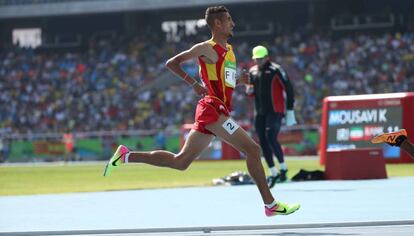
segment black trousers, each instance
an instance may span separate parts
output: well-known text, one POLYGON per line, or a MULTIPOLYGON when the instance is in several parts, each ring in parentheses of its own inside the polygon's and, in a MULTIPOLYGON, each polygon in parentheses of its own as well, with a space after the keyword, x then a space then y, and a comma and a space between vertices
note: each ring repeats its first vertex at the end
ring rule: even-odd
POLYGON ((273 167, 275 166, 273 158, 273 152, 280 163, 284 163, 284 155, 280 144, 277 140, 277 136, 280 130, 281 125, 283 117, 283 113, 272 113, 265 115, 256 115, 255 120, 255 128, 259 138, 261 148, 267 164, 269 168, 273 167))

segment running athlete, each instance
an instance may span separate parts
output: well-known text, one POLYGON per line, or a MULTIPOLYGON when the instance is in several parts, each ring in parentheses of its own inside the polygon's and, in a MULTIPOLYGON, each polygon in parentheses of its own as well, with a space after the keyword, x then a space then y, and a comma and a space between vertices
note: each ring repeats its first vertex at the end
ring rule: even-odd
POLYGON ((379 143, 387 143, 388 145, 395 146, 399 147, 405 151, 410 155, 410 157, 414 158, 414 144, 409 141, 407 137, 407 133, 405 129, 401 129, 401 130, 395 132, 385 133, 377 136, 372 139, 371 142, 376 144, 379 143))
POLYGON ((227 43, 228 39, 232 37, 235 25, 227 9, 223 6, 208 7, 205 14, 205 19, 212 34, 212 39, 197 44, 188 50, 182 52, 168 60, 166 64, 167 68, 180 77, 191 86, 194 91, 202 97, 197 104, 194 124, 180 152, 176 154, 163 150, 144 152, 129 151, 127 147, 120 145, 106 166, 104 176, 110 174, 111 169, 125 163, 134 162, 145 163, 156 166, 173 168, 179 170, 186 170, 189 166, 209 144, 215 135, 246 154, 247 169, 257 185, 265 206, 265 212, 266 216, 291 214, 300 208, 300 204, 286 204, 274 199, 267 184, 263 167, 261 163, 260 148, 239 124, 230 117, 231 101, 232 92, 236 85, 236 61, 232 46, 227 43), (190 76, 181 68, 180 64, 191 59, 198 59, 202 84, 190 76))

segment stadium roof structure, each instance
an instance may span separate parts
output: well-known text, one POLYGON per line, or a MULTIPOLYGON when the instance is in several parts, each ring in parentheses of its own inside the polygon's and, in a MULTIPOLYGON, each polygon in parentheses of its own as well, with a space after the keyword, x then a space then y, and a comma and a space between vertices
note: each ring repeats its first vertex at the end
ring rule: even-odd
POLYGON ((33 1, 28 0, 15 3, 14 5, 12 1, 10 4, 0 4, 0 19, 14 18, 37 17, 63 15, 91 14, 104 13, 136 11, 176 8, 181 8, 198 7, 212 5, 224 5, 250 3, 271 2, 286 1, 288 0, 208 0, 210 1, 202 0, 86 0, 82 1, 76 0, 59 1, 55 0, 39 1, 33 1))

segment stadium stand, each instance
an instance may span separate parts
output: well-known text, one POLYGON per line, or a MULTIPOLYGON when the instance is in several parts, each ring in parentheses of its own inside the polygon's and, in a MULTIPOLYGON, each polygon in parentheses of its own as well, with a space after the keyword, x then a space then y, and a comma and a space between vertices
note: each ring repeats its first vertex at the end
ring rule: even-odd
MULTIPOLYGON (((165 73, 164 64, 166 60, 177 48, 186 48, 188 43, 165 44, 161 47, 137 37, 126 42, 121 40, 90 42, 88 50, 81 52, 39 52, 29 49, 11 48, 1 53, 0 58, 1 63, 0 76, 5 79, 0 80, 0 105, 1 109, 0 124, 1 129, 19 133, 62 132, 68 129, 76 131, 143 129, 147 127, 162 128, 192 121, 193 111, 193 100, 197 99, 187 85, 172 76, 168 78, 177 82, 166 91, 155 88, 137 93, 137 88, 165 73)), ((271 42, 264 42, 270 49, 275 60, 285 66, 293 81, 297 97, 297 109, 298 119, 301 123, 314 124, 320 120, 322 98, 329 95, 364 94, 410 91, 414 86, 414 32, 375 35, 361 34, 334 39, 325 35, 313 34, 307 35, 298 31, 292 34, 279 35, 271 42)), ((240 120, 250 121, 253 115, 251 103, 240 88, 235 95, 235 117, 240 120)), ((240 42, 235 45, 240 67, 245 67, 250 64, 250 49, 253 45, 248 42, 240 42)), ((197 70, 195 63, 186 68, 194 74, 197 70)))

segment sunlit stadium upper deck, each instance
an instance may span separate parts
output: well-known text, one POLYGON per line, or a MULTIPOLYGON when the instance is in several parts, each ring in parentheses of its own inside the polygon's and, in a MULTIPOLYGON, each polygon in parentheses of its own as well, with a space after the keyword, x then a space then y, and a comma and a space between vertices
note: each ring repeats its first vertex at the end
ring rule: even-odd
POLYGON ((89 0, 85 1, 77 0, 64 0, 60 1, 56 0, 0 0, 0 18, 11 18, 34 17, 61 15, 72 15, 81 14, 102 13, 123 12, 147 10, 162 9, 177 8, 196 7, 209 5, 222 4, 228 5, 233 4, 266 2, 270 2, 287 1, 285 0, 262 0, 258 1, 248 0, 226 0, 222 1, 214 0, 207 1, 195 0, 177 0, 173 1, 155 0, 89 0))

